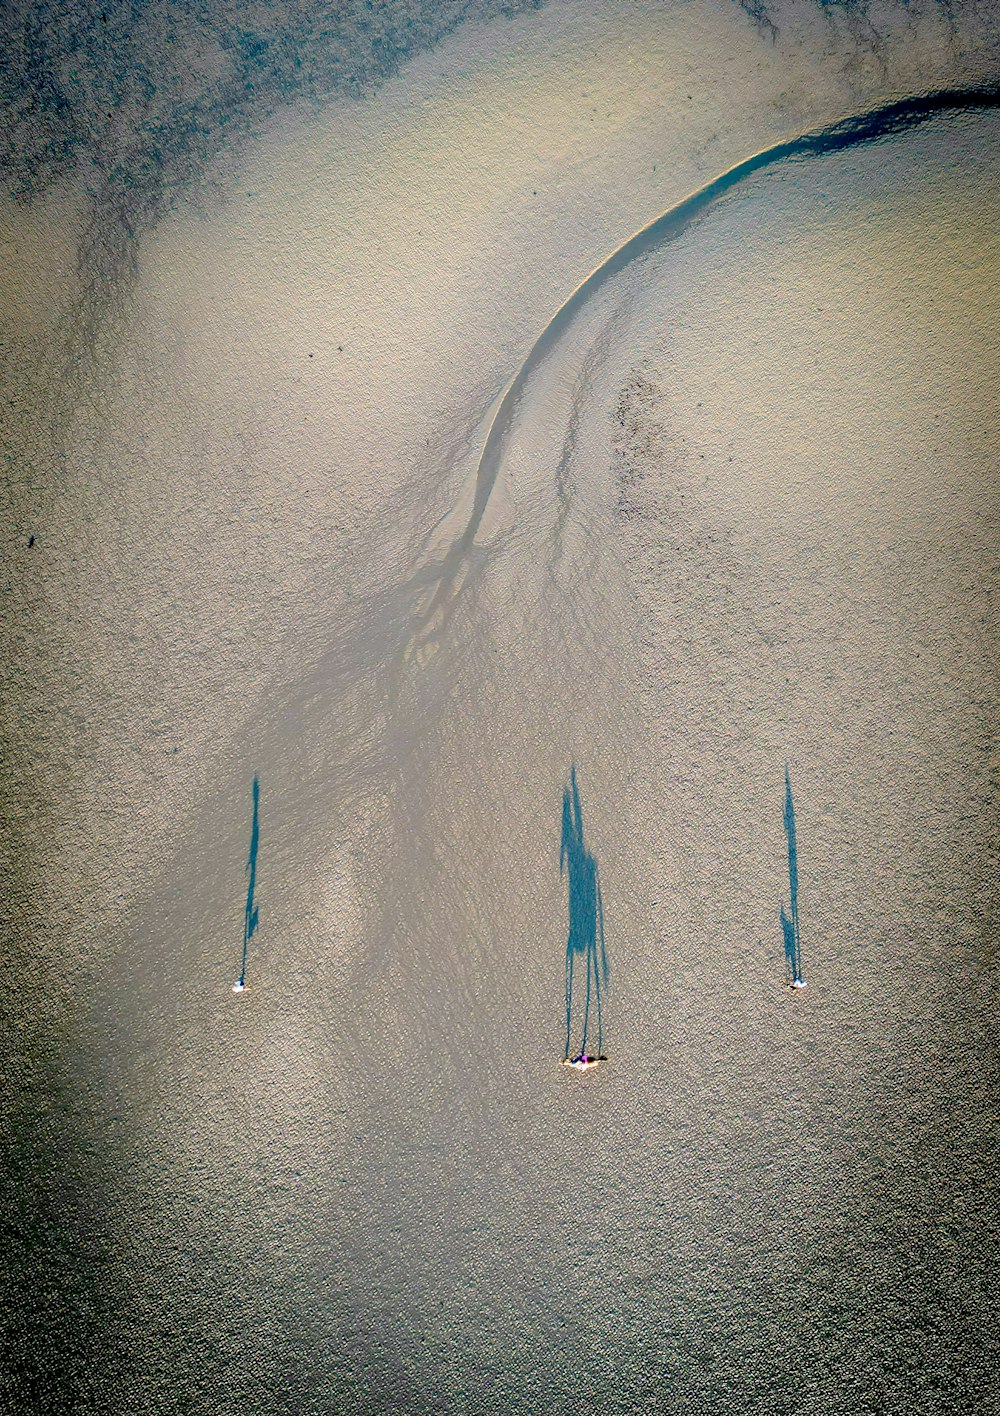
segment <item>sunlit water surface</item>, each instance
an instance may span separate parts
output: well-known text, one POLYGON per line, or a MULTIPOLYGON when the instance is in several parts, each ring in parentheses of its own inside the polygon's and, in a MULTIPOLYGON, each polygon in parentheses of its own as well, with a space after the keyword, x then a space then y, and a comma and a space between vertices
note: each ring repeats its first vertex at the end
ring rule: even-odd
MULTIPOLYGON (((87 1296, 104 1339, 74 1379, 106 1411, 925 1412, 987 1409, 999 1352, 990 1313, 996 1243, 995 746, 999 119, 949 115, 880 143, 758 172, 691 227, 600 287, 525 386, 461 591, 426 653, 412 642, 452 520, 431 533, 382 528, 406 573, 364 560, 326 623, 303 606, 303 651, 261 697, 252 727, 223 748, 207 803, 192 807, 171 861, 128 904, 119 939, 88 982, 84 1028, 63 1084, 69 1140, 42 1225, 72 1223, 78 1238, 63 1281, 87 1296), (559 862, 561 793, 576 763, 587 844, 600 864, 611 976, 604 1021, 609 1063, 584 1076, 563 1068, 565 901, 559 862), (783 807, 786 762, 795 790, 804 991, 785 988, 779 908, 789 902, 783 807), (260 929, 251 941, 247 991, 234 996, 253 773, 261 778, 260 929)), ((457 511, 497 387, 485 387, 427 456, 453 468, 457 511)))

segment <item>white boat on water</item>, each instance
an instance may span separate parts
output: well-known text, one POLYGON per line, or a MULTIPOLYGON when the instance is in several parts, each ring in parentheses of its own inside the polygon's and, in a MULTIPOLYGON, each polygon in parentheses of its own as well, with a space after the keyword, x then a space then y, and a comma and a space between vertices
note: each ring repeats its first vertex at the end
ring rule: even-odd
POLYGON ((561 1065, 571 1067, 580 1071, 585 1071, 595 1067, 609 1059, 603 1053, 599 1056, 592 1056, 582 1053, 571 1059, 563 1058, 561 1065))

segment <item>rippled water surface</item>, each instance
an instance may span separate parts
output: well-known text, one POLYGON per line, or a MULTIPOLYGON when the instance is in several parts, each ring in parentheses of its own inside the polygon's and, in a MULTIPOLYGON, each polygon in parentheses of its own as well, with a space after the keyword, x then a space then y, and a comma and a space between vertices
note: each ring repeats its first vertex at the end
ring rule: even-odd
MULTIPOLYGON (((157 526, 165 600, 191 634, 154 669, 139 651, 151 599, 121 593, 122 638, 104 664, 133 726, 159 694, 174 710, 142 722, 149 751, 196 760, 161 798, 171 832, 87 884, 108 922, 98 934, 50 931, 52 988, 76 1000, 57 1014, 29 1115, 44 1179, 28 1224, 37 1270, 20 1333, 55 1332, 49 1409, 112 1411, 938 1412, 990 1410, 996 1389, 996 868, 998 185, 1000 117, 969 102, 831 152, 792 151, 744 177, 594 282, 527 365, 529 343, 577 284, 656 210, 620 230, 535 313, 530 276, 497 265, 491 307, 469 301, 475 226, 459 236, 447 281, 393 231, 393 285, 372 284, 372 301, 411 300, 384 347, 399 388, 368 388, 364 351, 378 329, 337 323, 351 272, 331 270, 307 227, 311 175, 265 223, 245 210, 237 256, 208 219, 201 245, 170 224, 149 245, 119 398, 134 475, 101 504, 104 526, 157 526), (602 1018, 609 1063, 584 1076, 564 1068, 567 878, 559 872, 563 793, 575 764, 585 843, 600 869, 609 977, 602 1018), (264 410, 252 398, 259 326, 241 324, 240 280, 291 227, 304 232, 277 360, 288 381, 264 410), (803 991, 786 988, 781 911, 790 909, 785 770, 794 791, 803 991), (235 995, 254 774, 262 784, 247 993, 235 995), (218 379, 185 391, 156 363, 172 338, 218 379), (181 319, 200 260, 218 322, 181 319), (439 300, 451 342, 408 348, 439 300), (160 386, 174 443, 137 425, 160 386), (246 517, 256 517, 274 575, 256 580, 246 517)), ((77 781, 81 814, 114 786, 77 781)), ((92 809, 129 815, 129 793, 92 809)))

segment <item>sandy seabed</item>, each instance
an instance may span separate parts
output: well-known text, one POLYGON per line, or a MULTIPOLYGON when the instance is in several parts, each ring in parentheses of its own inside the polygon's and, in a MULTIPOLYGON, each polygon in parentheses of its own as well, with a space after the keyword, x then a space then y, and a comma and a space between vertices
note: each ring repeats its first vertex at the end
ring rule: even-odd
POLYGON ((11 837, 22 851, 7 904, 16 969, 10 1072, 15 1300, 6 1388, 48 1410, 116 1412, 924 1412, 989 1410, 996 1396, 996 877, 998 125, 995 109, 944 111, 907 133, 756 172, 691 225, 600 285, 531 373, 506 429, 488 505, 440 618, 429 618, 442 562, 472 513, 480 451, 501 394, 566 296, 634 232, 751 152, 905 94, 990 80, 994 41, 983 14, 956 33, 928 6, 869 52, 864 35, 794 8, 775 42, 731 5, 565 4, 457 33, 370 98, 284 112, 208 174, 138 246, 138 267, 67 408, 45 390, 78 298, 72 189, 1 216, 15 271, 4 315, 25 357, 13 363, 9 442, 24 465, 60 471, 12 481, 17 547, 4 559, 11 837), (603 1036, 611 1061, 586 1077, 563 1069, 565 908, 559 804, 574 763, 588 847, 601 867, 610 977, 603 1036), (782 809, 786 763, 796 792, 804 992, 786 989, 779 910, 789 899, 782 809), (253 781, 261 780, 258 906, 245 997, 235 998, 253 781))

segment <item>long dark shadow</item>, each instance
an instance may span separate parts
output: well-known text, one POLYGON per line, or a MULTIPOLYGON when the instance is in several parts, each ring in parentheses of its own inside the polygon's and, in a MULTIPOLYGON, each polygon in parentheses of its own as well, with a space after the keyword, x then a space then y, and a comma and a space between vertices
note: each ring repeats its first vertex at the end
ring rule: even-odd
POLYGON ((786 763, 785 783, 784 825, 787 841, 791 919, 786 915, 783 902, 780 908, 780 920, 783 932, 786 972, 786 981, 791 987, 801 988, 806 986, 801 970, 801 946, 799 922, 796 823, 789 769, 786 763))
POLYGON ((259 843, 259 799, 260 793, 258 776, 254 776, 252 789, 253 799, 253 813, 249 854, 246 870, 249 876, 248 889, 245 908, 241 970, 239 978, 233 986, 233 992, 243 992, 246 986, 246 972, 248 944, 256 929, 259 921, 259 908, 255 903, 256 862, 259 843))
POLYGON ((604 929, 603 902, 597 861, 585 846, 582 807, 574 764, 571 768, 570 785, 563 791, 560 870, 568 876, 568 903, 569 925, 566 949, 566 1028, 564 1060, 584 1064, 596 1060, 604 1060, 603 1035, 602 991, 606 994, 609 978, 604 929), (583 1004, 582 1035, 578 1051, 570 1058, 574 1002, 574 967, 577 956, 586 969, 583 1004), (592 1002, 597 1011, 597 1052, 595 1057, 586 1052, 592 1002))

